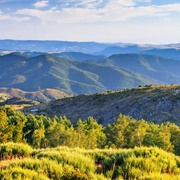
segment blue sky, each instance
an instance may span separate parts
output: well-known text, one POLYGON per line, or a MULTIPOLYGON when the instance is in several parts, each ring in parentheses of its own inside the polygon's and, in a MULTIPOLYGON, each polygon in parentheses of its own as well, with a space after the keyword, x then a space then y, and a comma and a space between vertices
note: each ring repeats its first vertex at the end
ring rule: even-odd
POLYGON ((124 42, 156 44, 179 43, 180 41, 180 0, 0 0, 0 39, 27 39, 50 40, 84 41, 111 42, 124 42))

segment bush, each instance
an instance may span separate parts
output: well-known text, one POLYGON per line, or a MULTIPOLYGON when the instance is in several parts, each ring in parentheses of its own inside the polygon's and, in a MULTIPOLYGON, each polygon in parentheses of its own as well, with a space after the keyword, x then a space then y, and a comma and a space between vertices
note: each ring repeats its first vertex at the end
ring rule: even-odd
POLYGON ((0 144, 0 149, 1 159, 9 159, 15 156, 22 157, 26 157, 31 155, 33 151, 33 150, 29 145, 21 143, 14 143, 10 142, 5 144, 0 144))
POLYGON ((4 169, 0 172, 0 179, 5 180, 32 180, 32 179, 35 180, 50 180, 46 175, 40 174, 37 172, 33 170, 25 169, 24 169, 20 167, 10 167, 12 168, 4 169))
POLYGON ((80 172, 85 173, 92 171, 90 172, 95 172, 95 164, 93 160, 83 155, 76 152, 72 152, 58 151, 60 152, 53 150, 55 151, 50 151, 40 152, 37 156, 38 159, 44 158, 48 158, 49 159, 57 162, 60 163, 71 165, 75 168, 80 170, 80 172))

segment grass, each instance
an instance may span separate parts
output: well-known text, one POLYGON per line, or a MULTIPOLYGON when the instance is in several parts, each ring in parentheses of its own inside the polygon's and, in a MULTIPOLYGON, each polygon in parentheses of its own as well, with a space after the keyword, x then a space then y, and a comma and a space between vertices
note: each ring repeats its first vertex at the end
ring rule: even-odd
POLYGON ((90 179, 99 180, 108 180, 112 179, 121 180, 169 180, 176 180, 180 179, 180 157, 156 147, 142 147, 130 149, 100 149, 88 150, 77 148, 71 148, 60 146, 55 148, 39 149, 33 149, 27 145, 8 143, 0 146, 1 148, 1 153, 6 154, 11 154, 18 153, 20 157, 16 158, 12 156, 12 160, 6 160, 1 162, 0 180, 31 180, 29 179, 37 180, 41 179, 48 180, 48 179, 55 180, 92 180, 90 179), (26 154, 24 150, 27 150, 26 154))

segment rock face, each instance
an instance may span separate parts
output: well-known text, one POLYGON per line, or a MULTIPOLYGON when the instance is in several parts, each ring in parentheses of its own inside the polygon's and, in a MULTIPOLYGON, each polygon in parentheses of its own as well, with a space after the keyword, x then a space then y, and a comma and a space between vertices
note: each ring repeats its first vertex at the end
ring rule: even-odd
POLYGON ((161 123, 167 121, 173 122, 180 126, 180 85, 167 85, 165 86, 147 86, 124 90, 120 91, 116 91, 103 93, 99 93, 92 95, 80 95, 75 97, 71 97, 49 102, 48 104, 38 107, 40 115, 42 113, 51 116, 57 115, 58 116, 65 116, 73 122, 77 121, 80 117, 83 120, 92 115, 100 124, 106 125, 113 122, 114 118, 118 116, 120 113, 131 116, 137 119, 144 119, 148 121, 152 121, 156 123, 161 123))

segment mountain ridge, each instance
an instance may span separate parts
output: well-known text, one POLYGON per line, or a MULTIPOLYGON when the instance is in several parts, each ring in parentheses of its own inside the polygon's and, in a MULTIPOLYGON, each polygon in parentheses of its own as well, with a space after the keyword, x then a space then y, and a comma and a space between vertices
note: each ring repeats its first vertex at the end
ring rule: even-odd
POLYGON ((33 57, 19 56, 16 54, 9 54, 11 55, 0 56, 0 66, 2 67, 2 71, 0 73, 0 87, 18 88, 27 91, 35 91, 41 89, 49 88, 53 88, 60 89, 70 94, 89 94, 110 90, 130 88, 140 85, 153 84, 162 84, 163 82, 154 78, 148 76, 144 74, 116 66, 108 66, 104 64, 100 64, 87 61, 71 61, 64 58, 58 57, 53 56, 49 54, 44 54, 37 56, 33 57), (7 57, 9 58, 7 61, 7 57))
MULTIPOLYGON (((172 85, 156 86, 146 85, 148 86, 139 87, 131 89, 127 89, 119 91, 109 91, 105 93, 98 93, 91 95, 81 95, 73 97, 64 98, 59 100, 51 101, 49 103, 37 106, 39 114, 44 114, 51 117, 55 116, 65 116, 70 119, 74 123, 79 119, 86 120, 89 116, 93 116, 100 124, 107 125, 113 122, 114 118, 116 118, 120 113, 126 115, 130 116, 136 119, 143 119, 157 123, 162 123, 168 121, 175 123, 180 126, 180 111, 179 113, 180 105, 180 85, 172 85)), ((25 111, 28 112, 31 108, 25 111)))

